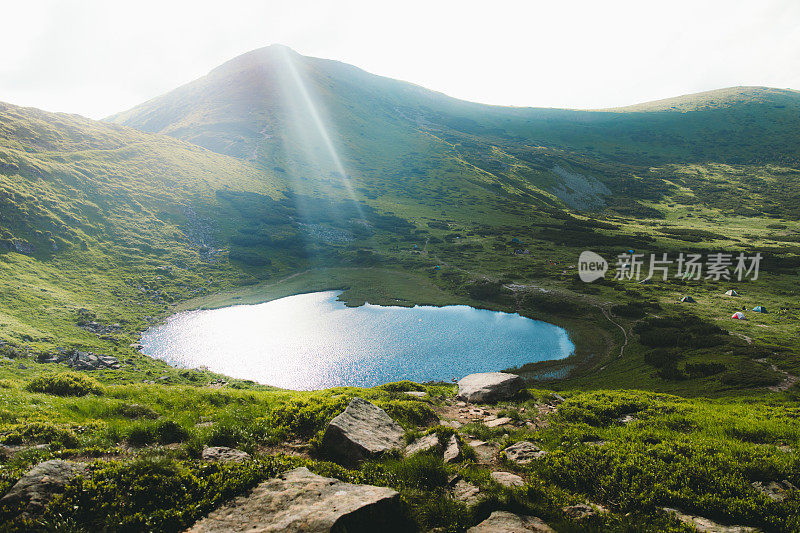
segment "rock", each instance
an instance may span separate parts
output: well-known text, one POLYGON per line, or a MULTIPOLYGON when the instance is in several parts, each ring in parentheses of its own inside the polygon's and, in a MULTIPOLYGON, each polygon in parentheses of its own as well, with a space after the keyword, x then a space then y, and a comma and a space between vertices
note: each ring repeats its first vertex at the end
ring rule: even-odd
POLYGON ((50 501, 52 497, 63 492, 66 485, 71 479, 83 472, 85 464, 61 460, 49 460, 38 464, 23 476, 0 501, 0 506, 5 505, 16 508, 24 509, 25 514, 42 510, 50 501))
POLYGON ((494 462, 497 449, 495 446, 480 440, 475 440, 468 442, 468 445, 474 449, 476 453, 476 458, 478 463, 488 464, 494 462))
POLYGON ((427 395, 427 393, 422 391, 404 391, 404 394, 414 397, 419 398, 425 398, 427 395))
POLYGON ((494 420, 485 421, 485 425, 490 428, 498 427, 512 422, 512 419, 508 417, 503 417, 499 418, 495 418, 494 420))
POLYGON ((246 531, 250 533, 285 532, 310 533, 336 531, 345 531, 351 533, 380 531, 388 533, 414 531, 413 526, 405 519, 399 493, 389 488, 366 485, 355 485, 313 474, 306 467, 300 467, 257 485, 250 493, 235 498, 196 523, 188 531, 194 533, 224 533, 238 531, 246 531))
POLYGON ((38 361, 41 363, 62 363, 76 370, 120 369, 120 365, 119 360, 113 356, 99 355, 89 352, 68 350, 55 354, 39 356, 38 361))
POLYGON ((495 471, 490 474, 491 478, 496 482, 502 486, 510 488, 523 486, 525 482, 523 478, 515 474, 508 472, 499 471, 495 471))
POLYGON ((461 459, 462 454, 460 444, 458 439, 454 433, 449 439, 445 450, 443 456, 443 462, 448 463, 455 462, 461 459))
POLYGON ((638 420, 638 418, 632 414, 627 414, 623 416, 615 419, 615 422, 622 424, 626 424, 626 425, 638 420))
POLYGON ((406 447, 405 453, 406 457, 410 456, 437 448, 440 444, 440 443, 437 433, 431 433, 421 437, 406 447))
POLYGON ((220 446, 216 447, 207 447, 202 450, 202 460, 220 462, 242 462, 250 458, 250 455, 244 451, 228 447, 220 446))
POLYGON ((774 501, 785 501, 790 496, 789 492, 799 490, 792 483, 787 480, 777 482, 775 481, 771 481, 767 483, 759 482, 753 482, 752 486, 774 501))
POLYGON ((403 429, 395 422, 389 416, 386 412, 369 402, 360 398, 353 398, 345 410, 331 421, 326 428, 321 444, 321 448, 324 454, 331 459, 350 464, 379 455, 390 450, 402 448, 403 429))
POLYGON ((548 452, 541 450, 539 447, 528 441, 521 441, 503 450, 508 461, 518 464, 527 464, 548 454, 548 452))
POLYGON ((707 518, 686 514, 676 509, 664 508, 664 510, 673 515, 680 521, 699 532, 704 533, 759 533, 758 529, 746 526, 732 525, 722 525, 707 518))
POLYGON ((577 504, 571 506, 567 506, 562 509, 566 516, 574 520, 581 520, 595 516, 599 514, 608 512, 608 509, 599 505, 577 504))
POLYGON ((555 531, 539 518, 531 516, 519 515, 504 511, 495 511, 487 519, 475 526, 467 530, 467 533, 555 533, 555 531))
POLYGON ((461 502, 469 506, 479 503, 483 498, 479 488, 476 486, 464 480, 457 477, 451 484, 451 493, 454 500, 461 502))
POLYGON ((497 372, 492 372, 488 373, 478 373, 469 375, 461 379, 458 383, 459 390, 458 395, 459 399, 474 403, 483 402, 493 402, 510 399, 517 395, 524 385, 524 381, 520 376, 513 374, 497 372))
POLYGON ((462 427, 462 425, 459 421, 455 420, 449 421, 451 420, 441 420, 440 419, 439 424, 446 427, 450 427, 454 429, 458 429, 462 427))

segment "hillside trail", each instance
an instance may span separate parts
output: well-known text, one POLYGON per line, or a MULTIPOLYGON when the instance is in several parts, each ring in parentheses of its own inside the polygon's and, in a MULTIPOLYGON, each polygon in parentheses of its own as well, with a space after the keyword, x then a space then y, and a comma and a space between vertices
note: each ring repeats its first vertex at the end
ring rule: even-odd
POLYGON ((768 387, 769 390, 775 392, 785 392, 800 381, 800 377, 793 375, 788 372, 781 369, 775 364, 770 362, 765 358, 756 359, 757 362, 767 365, 775 372, 782 374, 784 377, 780 383, 768 387))

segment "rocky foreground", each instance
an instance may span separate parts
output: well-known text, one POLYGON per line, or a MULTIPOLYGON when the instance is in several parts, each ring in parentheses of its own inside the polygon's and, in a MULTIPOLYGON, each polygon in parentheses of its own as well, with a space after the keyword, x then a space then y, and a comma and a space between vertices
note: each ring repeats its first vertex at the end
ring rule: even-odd
MULTIPOLYGON (((319 458, 358 473, 363 465, 390 458, 403 462, 418 457, 434 458, 449 469, 443 486, 448 498, 481 517, 465 530, 471 533, 539 532, 593 530, 613 511, 593 500, 573 501, 559 510, 561 517, 556 524, 517 509, 513 499, 497 500, 497 493, 485 489, 491 486, 511 494, 531 490, 529 468, 545 460, 552 453, 533 440, 518 439, 502 444, 495 440, 480 440, 473 431, 513 431, 525 430, 536 431, 548 425, 548 417, 558 413, 566 399, 550 393, 548 401, 536 404, 537 415, 526 418, 506 416, 496 402, 518 401, 525 393, 523 380, 514 374, 494 373, 468 375, 458 383, 458 393, 437 406, 440 430, 410 434, 382 408, 361 397, 355 397, 324 426, 316 453, 319 458), (478 484, 475 472, 465 475, 467 465, 486 477, 486 481, 478 484)), ((402 532, 418 530, 418 525, 411 519, 406 499, 395 489, 368 483, 348 482, 300 466, 287 469, 230 498, 223 499, 185 530, 196 533, 211 533, 233 531, 264 532, 402 532)), ((77 460, 52 459, 40 463, 23 475, 0 500, 0 509, 16 509, 17 520, 33 519, 60 497, 75 479, 87 475, 90 459, 77 460)), ((741 533, 759 531, 751 526, 724 525, 704 516, 665 506, 660 510, 688 530, 724 533, 741 533)), ((254 460, 251 454, 231 446, 203 446, 199 459, 207 464, 248 465, 254 460)), ((791 501, 799 492, 790 481, 756 482, 752 486, 776 502, 791 501)), ((613 419, 619 427, 639 422, 636 412, 613 419)), ((407 390, 396 394, 424 402, 427 392, 407 390)), ((605 441, 583 441, 586 448, 603 449, 605 441)), ((156 491, 150 498, 169 497, 156 491)), ((21 453, 6 447, 6 454, 21 453)))

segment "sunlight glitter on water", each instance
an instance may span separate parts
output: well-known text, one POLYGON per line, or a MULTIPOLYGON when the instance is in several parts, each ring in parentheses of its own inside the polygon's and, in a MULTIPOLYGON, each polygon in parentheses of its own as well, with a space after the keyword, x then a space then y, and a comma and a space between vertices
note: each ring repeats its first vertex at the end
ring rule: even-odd
POLYGON ((568 357, 575 349, 566 331, 554 325, 510 314, 459 306, 402 308, 370 305, 350 309, 337 299, 338 291, 327 291, 292 296, 257 305, 245 305, 180 313, 147 331, 142 337, 143 353, 177 366, 189 368, 207 366, 210 370, 238 378, 295 390, 307 390, 339 386, 371 386, 404 379, 419 381, 459 379, 469 373, 501 370, 531 362, 568 357))

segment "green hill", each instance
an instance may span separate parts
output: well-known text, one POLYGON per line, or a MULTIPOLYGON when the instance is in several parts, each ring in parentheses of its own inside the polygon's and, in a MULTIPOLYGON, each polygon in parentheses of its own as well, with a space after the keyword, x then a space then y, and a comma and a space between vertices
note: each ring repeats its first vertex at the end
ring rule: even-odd
POLYGON ((797 531, 800 431, 798 426, 800 217, 799 100, 797 91, 741 86, 605 111, 508 108, 459 101, 408 83, 382 78, 340 62, 308 58, 276 45, 231 60, 200 79, 102 122, 0 103, 0 495, 40 461, 65 458, 90 465, 36 516, 26 517, 0 501, 0 531, 182 531, 208 512, 267 479, 298 465, 349 482, 396 488, 411 523, 421 530, 464 531, 500 509, 542 517, 558 531, 694 531, 687 515, 781 532, 797 531), (516 313, 565 327, 577 347, 573 357, 516 368, 532 388, 500 405, 460 405, 450 384, 395 383, 373 388, 296 392, 221 376, 203 368, 177 369, 138 353, 141 331, 178 310, 263 302, 300 292, 340 288, 348 305, 462 304, 516 313), (589 248, 613 264, 617 254, 742 253, 763 255, 758 280, 662 278, 579 281, 575 261, 589 248), (402 426, 405 442, 439 439, 435 449, 407 459, 393 453, 356 467, 326 462, 320 448, 326 424, 356 395, 376 403, 402 426), (200 459, 207 446, 237 446, 251 455, 242 462, 214 463, 200 459), (507 447, 524 440, 543 451, 527 465, 509 462, 507 447), (496 470, 518 473, 525 485, 505 488, 490 476, 496 470), (440 447, 454 439, 463 449, 456 463, 443 463, 440 447), (731 312, 762 304, 771 312, 731 321, 731 312), (482 494, 478 504, 453 497, 463 485, 482 494), (76 361, 110 361, 74 372, 76 361))

